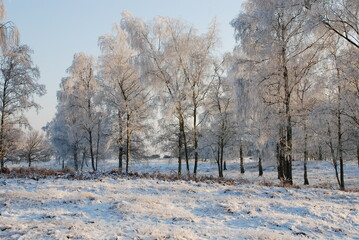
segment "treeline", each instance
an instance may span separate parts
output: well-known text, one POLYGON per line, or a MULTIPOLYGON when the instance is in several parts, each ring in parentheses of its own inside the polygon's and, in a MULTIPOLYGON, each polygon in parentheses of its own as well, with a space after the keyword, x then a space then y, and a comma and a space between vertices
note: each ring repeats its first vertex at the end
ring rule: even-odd
POLYGON ((306 163, 311 159, 332 161, 340 189, 344 189, 344 161, 357 159, 359 165, 359 30, 359 2, 352 0, 314 1, 278 0, 273 1, 249 0, 243 4, 243 11, 231 21, 238 44, 232 52, 219 56, 218 52, 220 40, 216 22, 212 22, 205 33, 200 33, 193 26, 178 19, 159 17, 146 21, 123 11, 120 22, 114 25, 113 33, 99 37, 100 56, 96 58, 82 53, 75 54, 66 76, 61 81, 56 116, 46 127, 46 132, 58 159, 65 165, 71 163, 75 170, 82 169, 85 164, 90 164, 93 171, 97 170, 100 159, 117 157, 119 170, 128 173, 131 165, 131 160, 162 152, 178 159, 178 174, 197 175, 199 159, 212 159, 217 163, 219 177, 223 177, 226 159, 240 158, 241 174, 245 172, 243 158, 249 155, 257 159, 259 176, 263 174, 262 160, 276 162, 279 180, 292 185, 292 160, 304 160, 304 183, 309 184, 306 163))
POLYGON ((147 22, 126 12, 122 13, 121 21, 114 25, 114 33, 99 37, 99 45, 102 54, 96 59, 83 53, 76 54, 58 93, 58 113, 48 127, 48 131, 59 157, 66 159, 73 158, 75 169, 81 168, 88 158, 95 172, 99 158, 117 157, 120 171, 128 173, 131 157, 143 157, 149 149, 168 153, 178 158, 178 174, 197 174, 199 159, 214 159, 217 163, 219 176, 223 177, 226 158, 239 156, 241 160, 241 172, 244 173, 243 156, 249 154, 258 158, 259 174, 263 173, 262 160, 277 159, 278 178, 285 182, 292 183, 292 160, 304 160, 304 183, 308 184, 306 162, 310 159, 327 159, 333 161, 339 186, 344 189, 343 160, 358 158, 358 7, 357 1, 266 1, 252 0, 246 2, 242 12, 231 22, 238 44, 233 52, 221 57, 217 54, 219 38, 216 23, 210 24, 207 32, 201 34, 190 25, 180 20, 166 17, 159 17, 147 22), (194 166, 190 169, 191 160, 194 166))

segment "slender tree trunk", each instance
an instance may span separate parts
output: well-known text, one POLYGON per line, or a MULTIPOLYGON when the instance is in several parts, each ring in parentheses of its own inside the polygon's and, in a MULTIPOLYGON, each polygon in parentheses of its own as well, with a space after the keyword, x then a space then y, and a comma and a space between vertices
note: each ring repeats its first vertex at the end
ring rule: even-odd
POLYGON ((75 171, 78 171, 78 157, 77 148, 75 148, 73 155, 74 159, 74 163, 75 171))
POLYGON ((7 99, 7 84, 8 82, 6 78, 4 79, 3 88, 3 95, 1 101, 2 101, 1 116, 1 123, 0 128, 1 126, 0 133, 0 170, 2 170, 5 166, 4 158, 5 154, 5 146, 4 148, 5 140, 5 129, 6 125, 5 118, 6 113, 5 111, 7 99))
POLYGON ((286 164, 285 157, 285 140, 283 127, 280 127, 280 132, 279 134, 280 138, 278 148, 278 163, 279 161, 278 170, 278 178, 283 182, 285 178, 285 177, 284 173, 286 164))
POLYGON ((99 118, 98 123, 97 134, 96 149, 96 155, 95 153, 96 159, 96 169, 98 169, 99 153, 100 146, 101 130, 101 121, 99 118))
POLYGON ((121 112, 119 109, 118 114, 118 121, 119 133, 118 146, 119 154, 118 156, 119 170, 121 174, 123 170, 123 132, 122 125, 121 112))
POLYGON ((82 172, 83 169, 86 157, 86 154, 85 149, 82 154, 81 170, 82 172))
POLYGON ((194 124, 193 122, 194 130, 194 152, 195 150, 194 156, 195 160, 194 165, 194 175, 195 177, 197 173, 198 163, 198 142, 197 125, 197 108, 195 105, 193 114, 194 114, 193 118, 194 124))
POLYGON ((357 146, 357 155, 356 153, 357 156, 357 160, 358 166, 359 168, 359 143, 357 146))
POLYGON ((304 135, 305 133, 304 140, 304 185, 309 185, 309 183, 307 175, 307 169, 308 153, 308 146, 307 148, 308 142, 308 138, 307 129, 306 120, 304 120, 304 135))
POLYGON ((131 136, 130 127, 130 116, 131 115, 127 114, 126 123, 126 154, 126 173, 127 175, 129 171, 130 157, 131 139, 130 141, 131 136))
POLYGON ((184 149, 185 153, 186 167, 187 175, 190 176, 189 158, 188 149, 187 135, 186 135, 184 123, 184 119, 182 115, 180 115, 180 130, 182 133, 184 149))
POLYGON ((179 178, 181 176, 182 166, 182 136, 181 131, 179 131, 178 136, 178 174, 179 178))
POLYGON ((263 174, 262 159, 260 155, 259 154, 258 165, 259 176, 262 176, 263 174))
POLYGON ((344 173, 343 154, 343 150, 342 135, 342 131, 341 112, 341 88, 339 84, 338 87, 338 110, 337 114, 338 128, 338 134, 337 132, 338 138, 338 151, 340 167, 340 188, 341 190, 345 190, 344 177, 344 173))
POLYGON ((90 152, 91 162, 93 170, 94 171, 96 171, 97 170, 95 160, 93 148, 93 142, 92 131, 90 131, 92 130, 88 131, 89 135, 89 144, 90 152))
POLYGON ((220 178, 223 174, 221 170, 220 159, 220 150, 219 145, 218 143, 217 151, 217 155, 216 160, 218 168, 218 175, 220 178))
MULTIPOLYGON (((290 104, 291 92, 289 84, 289 78, 287 64, 286 49, 283 45, 282 49, 281 56, 283 75, 284 85, 284 102, 286 122, 286 136, 284 148, 285 152, 284 178, 286 182, 286 183, 293 184, 292 175, 292 128, 291 111, 290 104)), ((284 36, 286 32, 285 28, 283 26, 282 31, 282 38, 284 41, 285 37, 284 36)))
POLYGON ((243 146, 241 141, 240 146, 240 170, 241 174, 244 174, 245 172, 244 164, 243 151, 243 146))
POLYGON ((227 169, 227 165, 225 159, 224 161, 224 168, 225 172, 227 169))
POLYGON ((4 141, 5 133, 4 135, 5 127, 5 115, 4 111, 2 111, 1 116, 1 121, 0 138, 0 169, 3 169, 5 167, 4 162, 4 155, 5 151, 4 146, 4 141))
POLYGON ((339 176, 337 163, 337 159, 335 155, 335 152, 332 140, 332 136, 329 123, 328 124, 328 128, 329 144, 330 150, 332 158, 333 165, 335 170, 335 175, 339 186, 341 186, 341 184, 339 176))
POLYGON ((28 154, 28 166, 30 169, 31 166, 31 162, 32 164, 31 159, 31 158, 28 154))
POLYGON ((221 138, 220 147, 220 155, 221 171, 221 176, 219 177, 223 178, 224 177, 223 173, 224 167, 224 156, 223 158, 224 152, 224 143, 223 138, 221 138))
POLYGON ((123 170, 123 149, 122 144, 119 148, 119 154, 118 156, 119 170, 121 174, 123 170))
POLYGON ((322 161, 323 159, 322 147, 320 145, 318 148, 318 160, 322 161))

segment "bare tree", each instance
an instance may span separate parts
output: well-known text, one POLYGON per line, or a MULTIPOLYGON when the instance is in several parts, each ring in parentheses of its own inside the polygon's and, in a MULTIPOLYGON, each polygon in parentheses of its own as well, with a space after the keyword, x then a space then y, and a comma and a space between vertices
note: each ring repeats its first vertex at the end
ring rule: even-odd
POLYGON ((51 146, 49 142, 45 137, 44 134, 38 131, 32 131, 27 134, 27 135, 22 144, 21 150, 20 151, 20 155, 21 157, 26 159, 28 163, 28 166, 31 167, 31 164, 35 161, 47 161, 51 159, 52 151, 51 146))

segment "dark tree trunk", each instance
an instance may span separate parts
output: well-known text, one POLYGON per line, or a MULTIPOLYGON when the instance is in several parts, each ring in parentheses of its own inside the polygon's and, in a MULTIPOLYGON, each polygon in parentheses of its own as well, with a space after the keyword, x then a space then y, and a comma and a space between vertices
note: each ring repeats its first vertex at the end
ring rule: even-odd
POLYGON ((121 174, 123 171, 123 152, 124 154, 123 147, 123 122, 121 116, 121 112, 122 111, 118 110, 118 125, 119 129, 118 146, 118 151, 119 149, 118 158, 119 170, 121 174))
POLYGON ((359 166, 359 143, 357 146, 357 158, 358 168, 359 166))
POLYGON ((180 130, 182 134, 183 140, 184 149, 185 155, 186 167, 187 175, 190 176, 190 172, 189 159, 188 149, 187 136, 185 131, 184 120, 182 115, 180 115, 180 130))
POLYGON ((2 104, 1 113, 1 123, 0 128, 1 126, 0 133, 0 170, 2 170, 5 166, 4 158, 5 154, 5 146, 4 148, 5 140, 5 125, 6 127, 5 118, 5 114, 6 114, 5 110, 7 99, 7 84, 8 82, 6 78, 4 79, 3 88, 3 95, 1 100, 2 104))
POLYGON ((98 169, 99 153, 100 146, 101 130, 101 121, 99 118, 98 123, 97 134, 96 149, 96 169, 98 169))
POLYGON ((218 143, 217 153, 217 157, 216 160, 218 168, 218 175, 220 178, 223 177, 223 173, 220 162, 220 148, 218 143))
POLYGON ((343 155, 343 151, 342 136, 342 132, 341 113, 341 108, 340 103, 341 99, 341 89, 339 85, 338 88, 338 96, 339 94, 338 109, 337 117, 338 125, 338 150, 340 169, 340 188, 341 190, 345 190, 344 177, 344 172, 343 155))
POLYGON ((131 145, 130 147, 131 142, 130 137, 131 139, 130 126, 130 116, 131 115, 127 114, 126 125, 126 174, 130 173, 129 172, 130 156, 130 151, 131 145))
POLYGON ((78 171, 78 158, 77 147, 74 151, 73 155, 74 159, 74 165, 75 171, 78 171))
POLYGON ((225 160, 224 163, 224 170, 227 170, 227 165, 225 160))
POLYGON ((181 131, 179 131, 178 136, 178 176, 181 176, 182 168, 182 136, 181 131))
POLYGON ((197 125, 197 108, 195 105, 193 114, 193 118, 194 124, 193 122, 194 130, 194 159, 195 157, 194 166, 194 175, 195 177, 197 173, 198 163, 198 157, 199 159, 198 150, 198 142, 197 125))
POLYGON ((224 153, 224 142, 222 138, 221 137, 220 148, 220 155, 221 171, 221 176, 219 177, 223 178, 224 177, 223 173, 224 167, 224 155, 223 157, 224 153))
POLYGON ((318 148, 318 160, 322 161, 323 159, 322 147, 320 145, 318 148))
MULTIPOLYGON (((285 110, 286 126, 285 131, 286 129, 286 135, 284 147, 284 164, 283 169, 284 181, 289 184, 293 184, 292 173, 292 131, 291 108, 290 102, 291 96, 291 90, 289 84, 289 78, 287 64, 286 48, 283 45, 281 53, 281 57, 283 74, 284 86, 284 104, 285 110)), ((282 32, 282 39, 284 40, 285 29, 283 27, 282 32)))
POLYGON ((304 140, 304 185, 309 185, 309 183, 307 175, 307 169, 308 153, 308 139, 307 128, 305 120, 304 121, 304 135, 305 133, 304 140))
MULTIPOLYGON (((82 171, 85 163, 86 158, 86 154, 85 149, 82 154, 82 155, 81 169, 82 171)), ((87 166, 87 161, 86 164, 87 166)))
POLYGON ((240 170, 241 174, 244 174, 245 172, 244 164, 243 153, 243 146, 241 141, 240 146, 240 170))
POLYGON ((258 165, 259 176, 262 176, 263 174, 262 160, 261 156, 259 156, 258 165))
POLYGON ((120 145, 119 150, 118 160, 119 164, 119 172, 122 173, 123 169, 123 149, 122 145, 120 145))
POLYGON ((92 131, 89 131, 89 142, 90 154, 92 167, 93 171, 96 171, 97 170, 95 160, 93 148, 93 144, 92 131))

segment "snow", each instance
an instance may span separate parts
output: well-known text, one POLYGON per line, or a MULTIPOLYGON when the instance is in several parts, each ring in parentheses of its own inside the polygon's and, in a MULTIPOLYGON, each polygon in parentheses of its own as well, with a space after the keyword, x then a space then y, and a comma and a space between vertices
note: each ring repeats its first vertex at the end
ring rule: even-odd
MULTIPOLYGON (((103 176, 93 180, 74 180, 52 177, 41 180, 0 178, 0 239, 306 239, 359 239, 359 191, 337 191, 332 167, 325 162, 313 162, 309 163, 310 175, 309 180, 320 187, 304 187, 299 184, 302 174, 299 162, 294 164, 294 176, 300 188, 286 188, 273 185, 265 186, 261 182, 279 182, 275 178, 275 172, 268 163, 265 167, 265 178, 256 177, 255 161, 246 160, 246 173, 241 177, 235 162, 229 163, 226 177, 234 177, 248 179, 250 183, 243 184, 221 183, 209 183, 190 181, 167 181, 154 179, 132 178, 124 176, 112 177, 103 176), (323 180, 331 180, 326 186, 323 180)), ((138 162, 131 167, 133 171, 156 171, 171 172, 176 165, 172 160, 157 159, 150 163, 138 162)), ((358 167, 353 163, 346 163, 346 181, 354 189, 358 184, 358 167)), ((205 162, 200 166, 201 174, 215 174, 215 165, 205 162)), ((111 169, 111 160, 106 166, 111 169)), ((112 167, 116 166, 114 160, 112 167)))
POLYGON ((0 239, 175 239, 300 239, 306 237, 320 239, 332 239, 355 238, 359 236, 359 193, 316 188, 304 189, 269 187, 252 184, 239 185, 211 184, 181 181, 171 182, 142 179, 122 179, 103 178, 95 180, 78 181, 62 179, 42 179, 38 181, 27 179, 1 179, 0 202, 0 239))
MULTIPOLYGON (((246 174, 240 174, 240 167, 239 160, 233 160, 227 161, 227 166, 228 170, 224 172, 224 177, 232 179, 247 180, 251 182, 261 182, 278 183, 277 174, 276 163, 268 161, 263 162, 264 175, 258 178, 258 169, 256 159, 246 158, 244 159, 246 174)), ((310 183, 310 187, 321 187, 338 189, 338 184, 336 180, 334 168, 331 162, 325 161, 308 161, 308 178, 310 183)), ((178 167, 177 158, 167 159, 160 158, 158 159, 147 159, 132 161, 130 167, 130 171, 144 173, 156 173, 173 174, 177 173, 178 167)), ((359 190, 359 168, 356 162, 352 161, 347 161, 344 166, 345 184, 347 189, 352 189, 359 190)), ((198 176, 218 176, 217 167, 215 163, 208 161, 199 161, 198 170, 198 176)), ((299 161, 293 161, 293 178, 294 184, 303 187, 303 162, 299 161)), ((118 168, 118 161, 109 159, 100 161, 98 168, 99 172, 112 170, 118 168)), ((48 162, 35 162, 32 166, 40 168, 50 168, 61 169, 61 165, 52 160, 48 162)), ((21 167, 26 166, 26 163, 8 164, 8 168, 21 167)), ((83 169, 87 171, 93 171, 89 162, 83 169)), ((182 161, 182 173, 186 176, 185 161, 182 161)), ((193 171, 193 161, 190 161, 190 170, 193 171)), ((68 162, 69 167, 72 168, 71 162, 68 162)))

